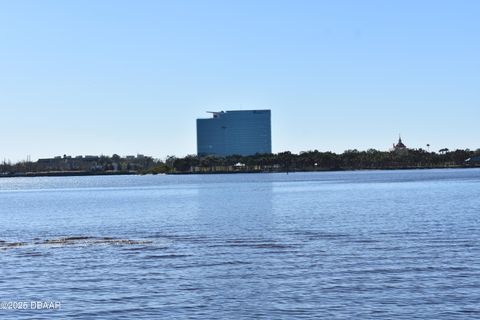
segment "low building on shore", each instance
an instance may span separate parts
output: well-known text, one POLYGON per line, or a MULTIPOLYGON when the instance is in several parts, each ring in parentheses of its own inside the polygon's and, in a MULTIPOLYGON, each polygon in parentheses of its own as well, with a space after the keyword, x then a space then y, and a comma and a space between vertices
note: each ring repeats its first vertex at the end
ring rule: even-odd
POLYGON ((36 166, 36 171, 39 172, 62 171, 88 171, 92 172, 103 171, 135 171, 152 168, 154 162, 152 157, 142 155, 134 156, 128 156, 123 158, 116 155, 111 157, 105 156, 94 156, 94 155, 78 156, 74 157, 65 155, 63 156, 56 156, 52 158, 46 158, 38 159, 36 166))
POLYGON ((465 164, 473 166, 479 166, 480 164, 480 156, 476 156, 469 158, 465 160, 465 164))

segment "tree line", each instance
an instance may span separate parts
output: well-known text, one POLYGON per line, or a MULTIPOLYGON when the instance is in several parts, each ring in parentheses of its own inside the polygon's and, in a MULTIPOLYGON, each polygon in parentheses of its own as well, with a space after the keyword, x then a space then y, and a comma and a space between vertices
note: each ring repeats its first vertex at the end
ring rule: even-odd
MULTIPOLYGON (((124 165, 126 160, 116 155, 110 156, 99 156, 95 163, 95 170, 75 169, 62 169, 63 172, 78 172, 82 170, 86 173, 98 174, 103 172, 151 174, 168 173, 174 174, 191 173, 268 172, 321 171, 344 170, 379 169, 446 168, 480 166, 480 148, 474 151, 467 149, 463 150, 459 149, 451 151, 444 148, 435 153, 422 149, 407 149, 399 151, 382 151, 371 149, 364 151, 354 150, 347 150, 340 154, 329 152, 321 152, 317 150, 301 152, 297 154, 287 151, 274 154, 259 154, 248 156, 233 155, 224 157, 188 155, 184 157, 169 156, 163 160, 146 157, 140 161, 136 160, 128 165, 124 165), (474 161, 465 161, 470 158, 474 161)), ((29 173, 33 174, 48 171, 39 162, 23 161, 15 163, 4 161, 0 163, 0 174, 5 176, 29 173)))
POLYGON ((398 151, 382 151, 371 149, 364 151, 354 150, 347 150, 340 154, 329 152, 321 152, 317 150, 301 152, 297 154, 286 151, 274 154, 258 154, 250 156, 231 155, 226 157, 210 156, 200 157, 196 155, 189 155, 183 158, 169 157, 163 162, 156 165, 153 169, 158 173, 162 172, 169 173, 198 173, 221 172, 279 172, 349 170, 372 169, 396 169, 419 168, 444 168, 467 167, 478 163, 466 162, 467 159, 480 156, 480 149, 473 151, 467 149, 450 151, 445 148, 435 152, 431 152, 421 149, 410 149, 398 151))

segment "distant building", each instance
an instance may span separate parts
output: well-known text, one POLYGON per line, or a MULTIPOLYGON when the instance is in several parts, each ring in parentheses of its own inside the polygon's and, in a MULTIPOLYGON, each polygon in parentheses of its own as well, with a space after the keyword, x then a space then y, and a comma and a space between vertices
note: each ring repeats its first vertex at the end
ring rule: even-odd
POLYGON ((197 154, 201 156, 210 155, 222 156, 235 155, 243 155, 241 156, 253 155, 257 153, 271 153, 271 110, 243 110, 241 111, 231 111, 211 112, 214 117, 205 119, 197 119, 197 154))
POLYGON ((399 136, 399 139, 397 144, 393 144, 393 150, 391 151, 406 151, 407 149, 406 145, 402 142, 401 136, 399 136))
POLYGON ((91 155, 71 157, 66 155, 62 156, 58 156, 51 158, 38 159, 36 168, 38 172, 63 171, 114 171, 123 170, 125 171, 146 169, 150 168, 154 165, 154 161, 152 157, 140 154, 136 156, 128 156, 124 158, 117 155, 111 157, 103 156, 100 157, 91 155))
POLYGON ((465 163, 471 165, 479 165, 480 163, 480 156, 476 156, 469 158, 465 160, 465 163))

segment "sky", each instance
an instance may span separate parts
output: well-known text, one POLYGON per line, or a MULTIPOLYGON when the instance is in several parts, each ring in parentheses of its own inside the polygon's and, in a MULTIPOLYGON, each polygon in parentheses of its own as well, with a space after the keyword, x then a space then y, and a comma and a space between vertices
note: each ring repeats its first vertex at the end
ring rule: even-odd
POLYGON ((48 1, 0 0, 0 158, 15 161, 64 155, 127 155, 140 153, 162 159, 169 155, 183 156, 196 153, 196 118, 210 117, 205 111, 264 109, 272 109, 272 152, 312 150, 342 152, 348 149, 389 149, 400 134, 407 147, 439 149, 480 148, 478 125, 480 112, 480 1, 405 0, 389 1, 320 1, 245 0, 197 1, 122 1, 48 1))

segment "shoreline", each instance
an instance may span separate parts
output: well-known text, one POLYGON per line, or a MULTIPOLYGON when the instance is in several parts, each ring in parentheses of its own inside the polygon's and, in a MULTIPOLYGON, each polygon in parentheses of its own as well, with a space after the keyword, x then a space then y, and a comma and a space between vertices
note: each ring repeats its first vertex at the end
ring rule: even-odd
POLYGON ((13 178, 36 177, 60 177, 81 176, 102 176, 125 175, 137 175, 140 173, 136 172, 100 172, 78 171, 53 171, 51 172, 28 172, 24 173, 6 174, 0 174, 0 178, 13 178))
POLYGON ((154 173, 150 172, 122 171, 117 172, 111 171, 101 172, 79 171, 63 171, 41 172, 32 172, 9 174, 0 174, 0 178, 50 177, 63 177, 86 176, 111 176, 134 175, 197 175, 226 174, 246 174, 269 173, 301 173, 330 172, 364 171, 383 171, 406 170, 420 170, 443 169, 471 169, 480 168, 480 166, 450 166, 446 167, 434 166, 432 167, 401 167, 379 168, 338 168, 328 169, 306 170, 292 170, 287 171, 283 170, 275 171, 248 170, 242 171, 202 171, 194 172, 190 171, 180 172, 176 172, 154 173))

